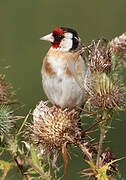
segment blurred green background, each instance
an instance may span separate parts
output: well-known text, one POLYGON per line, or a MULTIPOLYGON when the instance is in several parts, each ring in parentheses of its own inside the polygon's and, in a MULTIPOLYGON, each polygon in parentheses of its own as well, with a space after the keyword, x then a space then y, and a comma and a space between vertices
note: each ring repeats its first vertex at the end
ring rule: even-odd
MULTIPOLYGON (((7 72, 7 80, 13 84, 14 89, 17 89, 17 96, 20 101, 26 105, 24 109, 20 113, 26 114, 30 108, 34 108, 40 99, 46 99, 42 90, 40 72, 43 58, 45 54, 49 47, 49 44, 39 40, 40 37, 52 31, 52 29, 58 26, 62 26, 69 27, 73 28, 77 30, 83 42, 87 44, 92 40, 100 37, 104 37, 109 40, 116 36, 121 34, 126 31, 126 0, 110 0, 112 1, 104 0, 89 0, 91 1, 81 0, 15 0, 0 0, 0 65, 10 65, 11 67, 7 72)), ((125 117, 126 113, 121 113, 121 121, 114 121, 113 123, 114 129, 112 129, 108 136, 110 141, 112 141, 111 145, 117 157, 121 157, 126 156, 126 126, 125 117)), ((86 179, 84 178, 79 178, 80 174, 78 172, 84 168, 83 161, 78 158, 80 157, 73 156, 69 167, 68 180, 73 180, 86 179)), ((120 164, 120 170, 123 177, 126 177, 126 160, 122 160, 119 164, 120 164)), ((126 72, 123 73, 126 79, 126 72)))

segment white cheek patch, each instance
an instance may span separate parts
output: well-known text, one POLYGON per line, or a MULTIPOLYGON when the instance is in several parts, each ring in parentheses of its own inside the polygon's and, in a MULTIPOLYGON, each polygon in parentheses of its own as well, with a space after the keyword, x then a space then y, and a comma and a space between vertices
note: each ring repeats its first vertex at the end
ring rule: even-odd
POLYGON ((73 34, 72 34, 68 32, 66 33, 65 34, 65 38, 68 39, 72 39, 73 38, 73 34))
POLYGON ((72 39, 67 39, 65 38, 61 41, 59 49, 61 51, 69 51, 72 47, 73 43, 72 39))
POLYGON ((65 36, 63 40, 61 41, 59 49, 61 51, 68 51, 72 48, 73 42, 72 37, 73 39, 73 34, 72 34, 68 32, 64 34, 66 35, 65 36))

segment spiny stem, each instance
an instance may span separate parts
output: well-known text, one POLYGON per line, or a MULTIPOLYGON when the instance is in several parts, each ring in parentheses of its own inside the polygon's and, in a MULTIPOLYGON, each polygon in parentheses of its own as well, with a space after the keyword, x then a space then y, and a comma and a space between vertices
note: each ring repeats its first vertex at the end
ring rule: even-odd
POLYGON ((100 164, 100 158, 102 151, 102 147, 105 133, 104 135, 104 130, 101 126, 100 129, 100 136, 98 148, 97 160, 96 165, 99 169, 101 165, 100 164))
POLYGON ((79 143, 79 146, 84 153, 92 164, 94 164, 92 157, 88 150, 84 144, 79 143))

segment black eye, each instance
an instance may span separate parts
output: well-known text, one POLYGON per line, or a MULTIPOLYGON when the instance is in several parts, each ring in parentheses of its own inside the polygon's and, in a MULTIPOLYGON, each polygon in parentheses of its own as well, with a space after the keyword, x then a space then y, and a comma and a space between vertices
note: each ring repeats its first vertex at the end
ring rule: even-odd
POLYGON ((56 41, 61 41, 63 38, 64 37, 57 34, 56 35, 55 33, 54 38, 56 41))
POLYGON ((62 37, 64 36, 59 36, 60 39, 64 38, 62 37))

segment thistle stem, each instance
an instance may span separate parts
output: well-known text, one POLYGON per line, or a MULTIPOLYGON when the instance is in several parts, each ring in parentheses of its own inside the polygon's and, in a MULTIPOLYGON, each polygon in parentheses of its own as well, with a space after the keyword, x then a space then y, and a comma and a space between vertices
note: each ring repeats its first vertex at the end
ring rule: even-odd
POLYGON ((93 165, 94 163, 92 157, 85 145, 84 145, 80 143, 79 142, 79 146, 82 151, 86 156, 93 165))
POLYGON ((21 163, 22 160, 21 160, 19 156, 18 157, 14 157, 14 160, 18 168, 22 175, 23 179, 24 180, 29 180, 28 176, 25 174, 24 168, 22 164, 21 163))
POLYGON ((101 126, 100 129, 100 136, 98 148, 97 160, 96 165, 99 169, 101 165, 100 162, 100 157, 102 152, 102 148, 105 132, 104 134, 104 130, 101 126))

